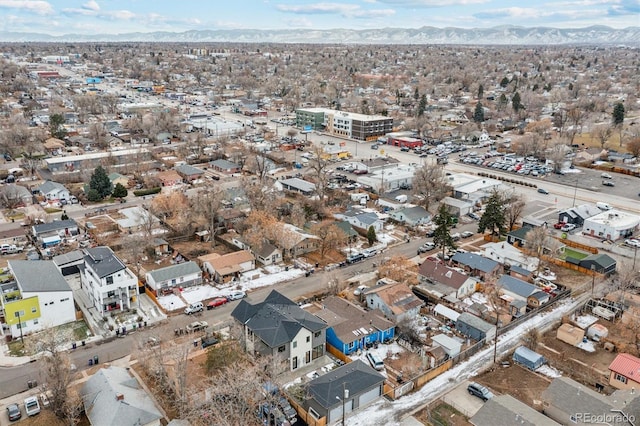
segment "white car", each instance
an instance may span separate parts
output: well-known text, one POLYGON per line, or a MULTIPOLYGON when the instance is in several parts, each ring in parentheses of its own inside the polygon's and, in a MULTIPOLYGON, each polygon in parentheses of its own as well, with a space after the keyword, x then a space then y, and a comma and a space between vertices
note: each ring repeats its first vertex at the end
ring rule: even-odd
POLYGON ((561 231, 566 232, 572 231, 572 230, 576 229, 576 225, 575 224, 567 223, 569 224, 565 224, 561 229, 561 231))
POLYGON ((639 248, 640 246, 640 239, 632 238, 631 239, 627 239, 625 240, 625 244, 632 247, 639 248))
POLYGON ((246 297, 247 296, 245 291, 234 291, 227 296, 227 298, 229 301, 238 300, 246 297))
POLYGON ((29 397, 24 400, 25 410, 28 416, 32 416, 36 415, 40 413, 40 405, 36 396, 33 396, 29 397))

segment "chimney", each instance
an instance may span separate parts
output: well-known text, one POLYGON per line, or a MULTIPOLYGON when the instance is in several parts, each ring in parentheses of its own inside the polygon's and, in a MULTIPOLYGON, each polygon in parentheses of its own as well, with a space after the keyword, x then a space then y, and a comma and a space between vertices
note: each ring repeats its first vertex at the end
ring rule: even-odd
POLYGON ((119 401, 123 401, 124 399, 124 395, 121 393, 117 393, 116 396, 116 400, 119 401))

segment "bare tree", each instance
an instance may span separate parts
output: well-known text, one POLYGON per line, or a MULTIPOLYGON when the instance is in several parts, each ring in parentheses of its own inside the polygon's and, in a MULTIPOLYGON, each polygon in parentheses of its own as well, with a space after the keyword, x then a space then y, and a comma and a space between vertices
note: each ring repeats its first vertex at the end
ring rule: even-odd
POLYGON ((324 200, 327 189, 327 185, 329 178, 328 167, 330 163, 327 158, 321 147, 315 147, 313 150, 313 158, 309 163, 310 174, 309 174, 310 178, 314 180, 315 186, 315 191, 319 199, 320 200, 324 200))
POLYGON ((326 254, 329 250, 336 249, 345 244, 347 237, 343 231, 335 225, 334 221, 326 220, 312 225, 311 232, 320 239, 320 245, 319 250, 321 259, 324 260, 326 254))
POLYGON ((392 256, 391 258, 381 263, 378 267, 378 274, 379 278, 388 278, 400 282, 404 282, 408 285, 415 285, 418 283, 417 270, 417 265, 410 260, 403 256, 392 256))
POLYGON ((539 330, 535 328, 528 328, 525 333, 522 337, 522 341, 525 347, 526 347, 535 352, 542 336, 539 330))
POLYGON ((548 236, 547 229, 543 227, 535 227, 526 233, 525 237, 526 243, 526 247, 531 253, 534 256, 539 260, 537 268, 535 272, 537 273, 540 269, 541 265, 543 262, 543 257, 547 243, 548 236))
POLYGON ((447 183, 443 166, 425 166, 417 169, 414 175, 413 182, 413 194, 420 199, 420 203, 424 208, 428 210, 432 204, 441 201, 450 191, 450 187, 447 183))
POLYGON ((613 132, 612 133, 612 128, 608 125, 600 125, 593 128, 592 132, 592 136, 599 142, 601 149, 604 149, 607 142, 611 136, 613 132))
POLYGON ((507 193, 503 194, 503 203, 505 207, 504 212, 507 223, 509 230, 513 230, 515 226, 520 219, 521 216, 524 211, 526 204, 523 195, 514 191, 512 191, 507 193))

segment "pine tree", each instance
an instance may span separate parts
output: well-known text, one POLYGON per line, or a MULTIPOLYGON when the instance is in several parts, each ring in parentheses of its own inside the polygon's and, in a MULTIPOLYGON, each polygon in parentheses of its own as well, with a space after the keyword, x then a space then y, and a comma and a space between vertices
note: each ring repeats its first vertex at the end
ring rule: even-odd
POLYGON ((49 119, 49 123, 50 131, 51 136, 55 138, 62 139, 66 136, 67 132, 63 126, 65 122, 64 116, 61 114, 52 114, 49 119))
POLYGON ((112 185, 105 170, 102 166, 98 166, 94 171, 91 177, 89 185, 90 189, 96 191, 100 200, 108 196, 112 193, 112 185))
POLYGON ((418 112, 418 116, 423 116, 425 111, 426 111, 427 105, 427 99, 425 94, 424 93, 421 97, 419 104, 418 112))
POLYGON ((434 229, 433 242, 436 246, 442 249, 443 259, 447 248, 455 249, 455 244, 450 234, 449 230, 453 223, 453 219, 445 204, 441 204, 434 220, 435 225, 436 223, 436 228, 434 229))
POLYGON ((523 106, 521 102, 521 98, 518 92, 517 92, 513 95, 512 100, 512 106, 514 110, 516 113, 521 109, 523 109, 523 106))
POLYGON ((478 99, 481 99, 483 96, 484 92, 484 88, 482 84, 480 84, 478 88, 478 92, 477 95, 478 99))
POLYGON ((475 122, 480 123, 485 121, 484 114, 484 109, 481 102, 477 102, 474 113, 473 118, 475 122))
POLYGON ((369 245, 370 246, 372 246, 377 240, 377 238, 375 230, 371 225, 368 229, 367 233, 367 237, 369 245))
POLYGON ((620 102, 615 104, 612 114, 612 119, 614 126, 617 126, 623 123, 625 115, 625 109, 623 103, 620 102))
POLYGON ((113 189, 113 194, 112 192, 113 197, 119 198, 123 198, 127 196, 128 195, 128 191, 121 183, 117 183, 113 189))
POLYGON ((506 228, 506 217, 503 205, 503 200, 497 191, 494 191, 487 202, 484 214, 482 216, 478 224, 478 232, 481 233, 488 229, 492 235, 499 235, 505 232, 506 228))

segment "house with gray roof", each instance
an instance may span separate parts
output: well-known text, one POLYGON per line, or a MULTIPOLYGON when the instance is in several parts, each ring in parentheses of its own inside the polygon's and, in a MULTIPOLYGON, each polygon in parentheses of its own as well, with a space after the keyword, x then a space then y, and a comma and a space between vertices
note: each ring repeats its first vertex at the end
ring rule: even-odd
POLYGON ((176 166, 175 169, 185 182, 190 183, 197 179, 201 179, 204 175, 204 170, 198 168, 188 164, 181 164, 183 165, 176 166))
POLYGON ((583 225, 585 220, 602 212, 595 204, 588 203, 576 206, 560 211, 558 219, 559 222, 562 222, 574 224, 580 227, 583 225))
POLYGON ((543 413, 559 423, 565 425, 571 424, 584 425, 599 423, 604 424, 597 418, 606 419, 606 424, 613 426, 627 426, 634 424, 628 420, 640 418, 640 394, 633 389, 625 390, 618 390, 609 395, 597 392, 590 387, 577 382, 565 376, 561 376, 554 379, 548 387, 541 394, 543 413))
POLYGON ((383 394, 383 385, 385 377, 361 360, 356 360, 333 370, 312 380, 305 386, 307 398, 302 405, 311 416, 317 419, 326 418, 326 425, 335 424, 343 418, 343 406, 344 408, 344 417, 348 417, 350 413, 356 410, 360 410, 381 398, 383 394))
POLYGON ((76 320, 73 294, 69 285, 52 261, 46 261, 10 260, 7 265, 15 281, 3 284, 1 299, 6 321, 14 337, 34 332, 72 322, 76 320))
POLYGON ((52 181, 48 180, 38 186, 37 190, 48 200, 69 200, 70 196, 69 190, 62 184, 52 181))
POLYGON ((460 266, 471 275, 479 277, 484 280, 487 277, 491 275, 497 274, 502 271, 502 266, 497 262, 493 260, 477 254, 468 252, 463 253, 456 253, 451 260, 456 266, 460 266))
POLYGON ((349 222, 354 227, 362 229, 366 231, 372 226, 376 232, 380 232, 383 228, 384 224, 383 220, 379 218, 375 212, 371 211, 365 211, 358 209, 349 209, 345 211, 346 212, 334 214, 334 217, 339 220, 343 220, 349 222))
POLYGON ((257 260, 264 265, 268 265, 280 263, 282 260, 282 251, 277 247, 269 242, 270 241, 263 240, 261 244, 255 250, 251 249, 257 260))
POLYGON ((528 297, 541 289, 529 283, 509 275, 502 275, 497 282, 498 287, 502 298, 508 301, 517 300, 521 300, 526 302, 528 297))
POLYGON ((84 264, 84 253, 80 250, 74 250, 69 252, 59 255, 53 257, 52 259, 54 263, 63 276, 75 274, 79 274, 80 270, 79 267, 84 264))
POLYGON ((225 159, 218 159, 210 162, 210 167, 214 169, 215 171, 227 174, 232 174, 241 172, 241 167, 237 164, 232 162, 225 159))
POLYGON ((134 273, 121 261, 109 247, 105 246, 84 249, 84 264, 80 266, 80 272, 82 288, 86 293, 91 303, 101 315, 114 310, 124 311, 132 308, 132 301, 138 296, 138 280, 134 273))
POLYGON ((480 409, 476 413, 469 421, 475 426, 484 426, 488 425, 497 426, 511 426, 515 425, 524 426, 560 426, 560 423, 557 422, 518 400, 510 395, 504 394, 495 396, 482 405, 480 409))
POLYGON ((290 178, 276 182, 285 190, 299 193, 303 195, 308 196, 313 195, 316 190, 315 184, 299 178, 290 178))
POLYGON ((416 226, 426 224, 431 221, 431 215, 424 207, 420 206, 413 206, 392 211, 388 214, 391 218, 399 222, 409 226, 416 226))
POLYGON ((615 259, 608 255, 603 253, 597 254, 592 254, 586 257, 579 261, 579 265, 587 269, 594 269, 596 272, 607 275, 607 276, 612 274, 616 271, 617 263, 615 259))
POLYGON ((467 312, 461 313, 456 322, 456 330, 466 336, 478 341, 485 339, 488 341, 494 338, 496 333, 496 326, 487 322, 480 318, 467 312))
POLYGON ((133 207, 125 208, 118 211, 124 218, 114 219, 120 231, 132 233, 133 232, 146 231, 150 230, 154 233, 157 231, 165 232, 159 229, 160 220, 149 211, 141 206, 135 206, 133 207))
POLYGON ((158 294, 172 291, 176 288, 182 288, 202 284, 202 271, 196 262, 191 261, 181 263, 150 271, 145 274, 146 284, 158 294))
POLYGON ((32 234, 43 247, 47 247, 58 244, 60 243, 62 239, 78 235, 79 231, 77 223, 72 219, 68 219, 66 220, 55 220, 48 223, 33 225, 32 228, 32 234))
POLYGON ((131 373, 126 368, 112 366, 98 370, 83 385, 80 392, 85 412, 91 425, 100 426, 161 426, 163 416, 151 397, 131 373))
POLYGON ((246 352, 256 355, 266 355, 287 360, 291 371, 312 363, 324 355, 325 351, 327 324, 319 318, 300 308, 296 303, 274 290, 267 297, 263 302, 252 304, 243 299, 230 314, 242 328, 243 332, 241 339, 246 352))

